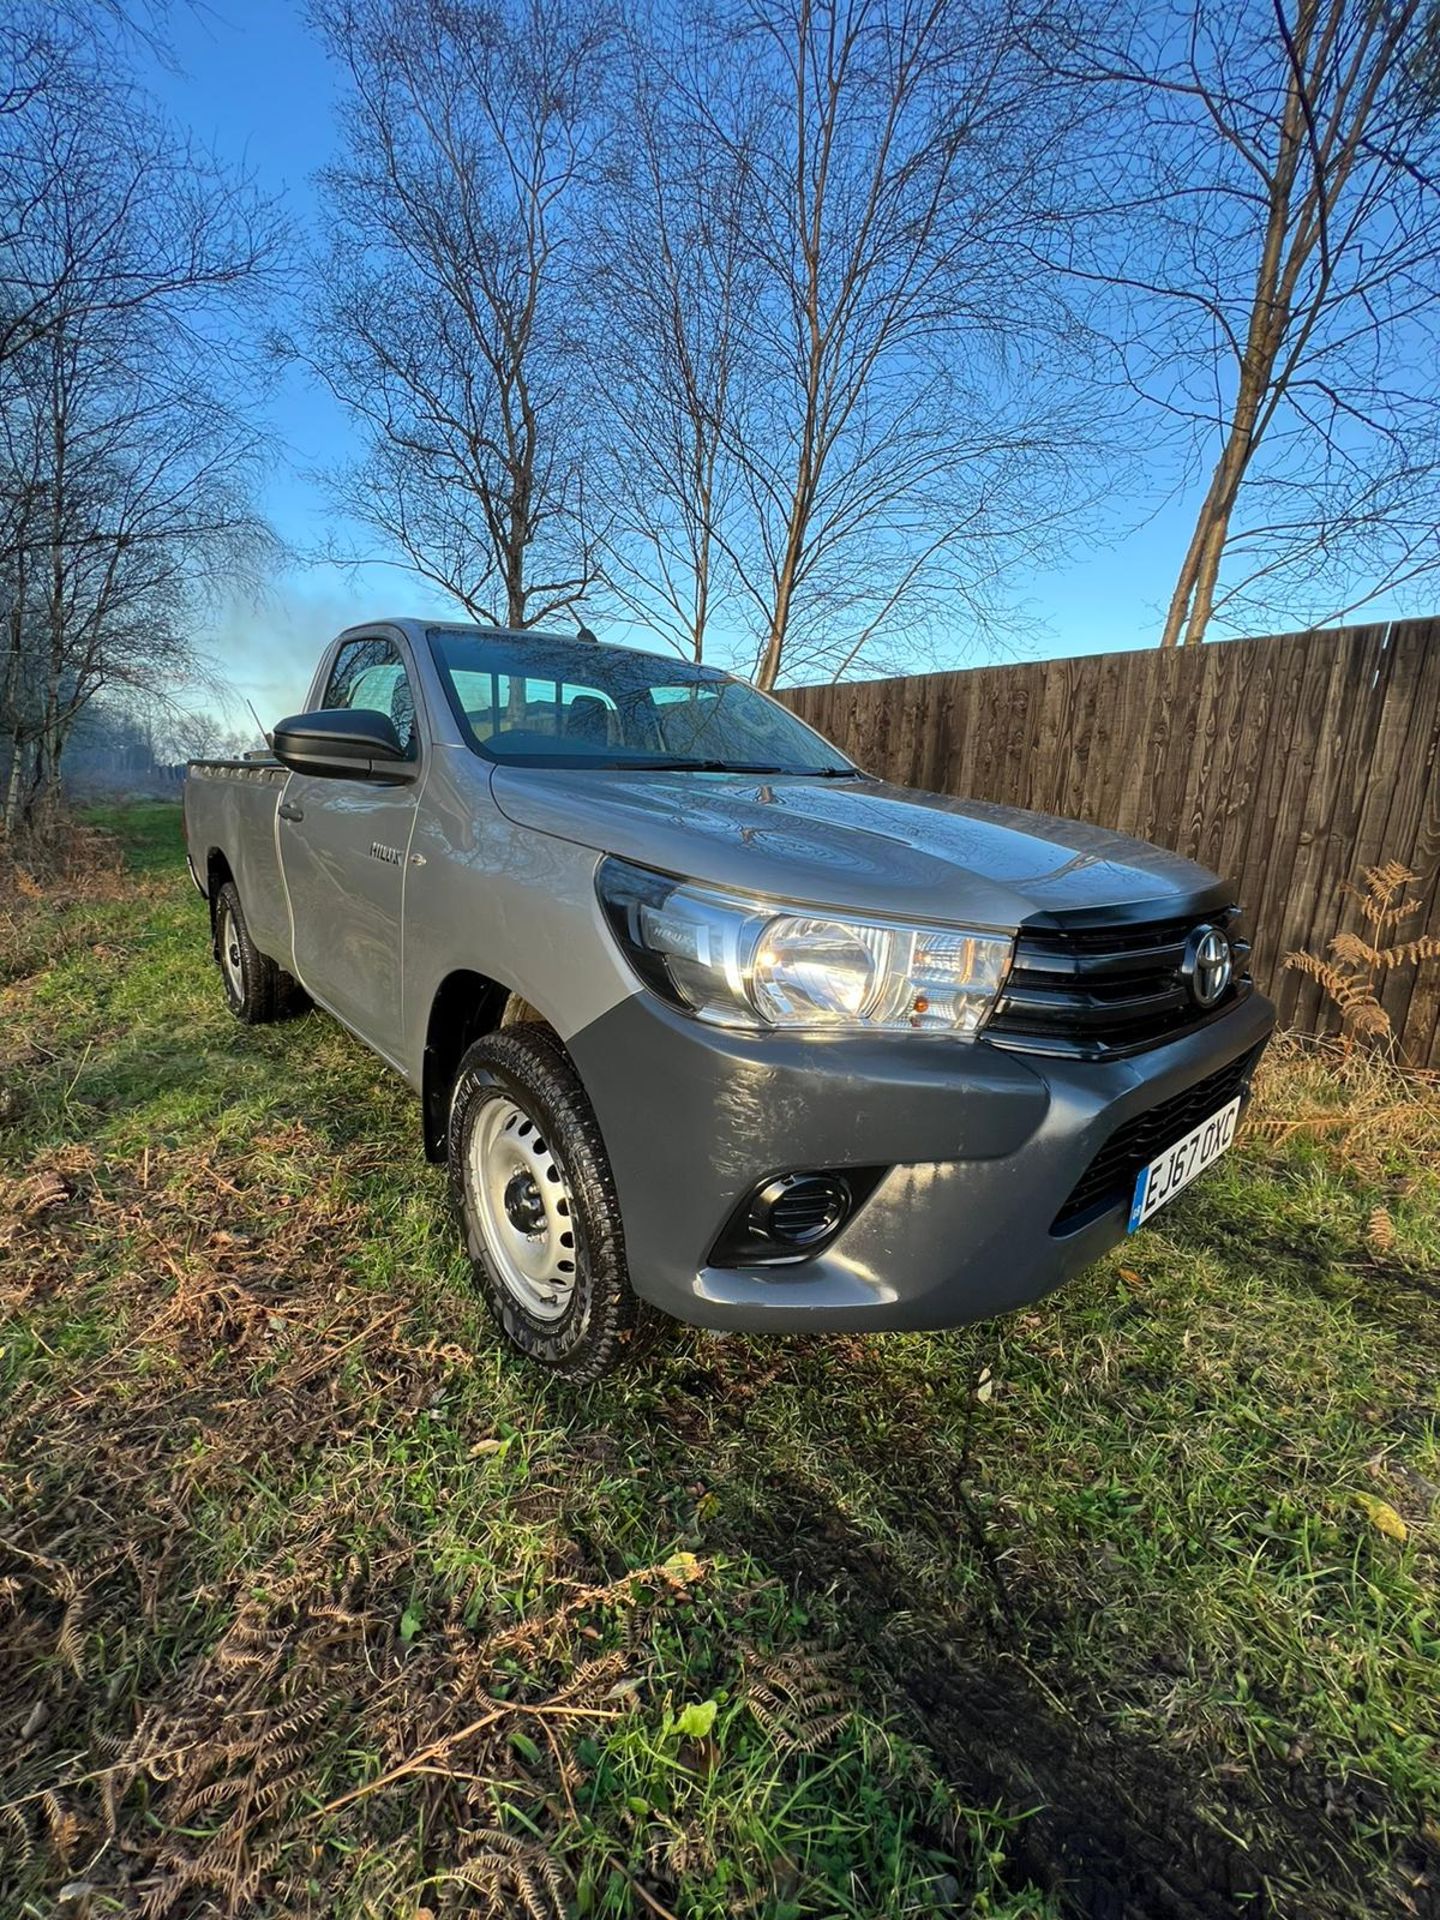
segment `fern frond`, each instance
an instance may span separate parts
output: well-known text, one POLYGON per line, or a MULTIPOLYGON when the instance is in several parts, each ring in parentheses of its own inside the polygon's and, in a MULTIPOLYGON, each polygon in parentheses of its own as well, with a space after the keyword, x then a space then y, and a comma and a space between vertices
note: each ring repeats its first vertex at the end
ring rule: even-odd
POLYGON ((83 1624, 85 1608, 84 1596, 76 1592, 67 1602, 56 1641, 56 1655, 72 1667, 77 1679, 83 1680, 83 1624))
POLYGON ((1414 965, 1430 960, 1440 958, 1440 935, 1428 934, 1386 950, 1386 965, 1391 967, 1414 965))
POLYGON ((1372 922, 1380 932, 1392 934, 1407 920, 1413 917, 1425 904, 1419 896, 1409 896, 1376 914, 1372 922))
POLYGON ((1375 968, 1384 965, 1386 957, 1385 951, 1368 943, 1359 936, 1347 931, 1336 935, 1329 944, 1329 953, 1333 961, 1352 967, 1375 968))
POLYGON ((1400 863, 1391 861, 1376 867, 1362 869, 1363 887, 1347 882, 1340 891, 1357 901, 1361 915, 1375 930, 1377 936, 1390 932, 1418 909, 1421 901, 1405 894, 1405 888, 1420 878, 1417 873, 1400 863))
POLYGON ((28 1822, 18 1808, 10 1805, 0 1804, 0 1822, 11 1838, 10 1858, 15 1868, 24 1869, 29 1865, 33 1852, 33 1843, 28 1822))
POLYGON ((495 1920, 516 1920, 522 1913, 529 1920, 564 1920, 568 1904, 565 1886, 555 1861, 545 1849, 497 1829, 479 1828, 469 1838, 483 1842, 480 1849, 437 1877, 455 1880, 484 1897, 495 1920))
POLYGON ((1332 963, 1306 951, 1297 951, 1286 955, 1283 963, 1286 970, 1298 971, 1316 980, 1328 993, 1337 998, 1350 985, 1350 978, 1332 963))
POLYGON ((1420 874, 1399 861, 1390 860, 1375 867, 1361 868, 1361 874, 1371 895, 1388 900, 1405 887, 1420 880, 1420 874))
POLYGON ((1384 1255, 1392 1252, 1397 1241, 1393 1219, 1385 1206, 1377 1206, 1371 1214, 1366 1227, 1366 1243, 1373 1252, 1384 1255))
POLYGON ((1352 1033, 1379 1039, 1393 1038, 1393 1026, 1388 1014, 1372 997, 1344 1008, 1345 1024, 1352 1033))
POLYGON ((1347 1017, 1364 1008, 1379 1005, 1370 982, 1362 977, 1351 976, 1344 979, 1338 989, 1332 990, 1337 1005, 1347 1017))
POLYGON ((827 1742, 849 1719, 853 1703, 834 1656, 824 1654, 808 1657, 798 1653, 763 1665, 751 1680, 745 1698, 751 1714, 766 1733, 782 1750, 812 1752, 827 1742))

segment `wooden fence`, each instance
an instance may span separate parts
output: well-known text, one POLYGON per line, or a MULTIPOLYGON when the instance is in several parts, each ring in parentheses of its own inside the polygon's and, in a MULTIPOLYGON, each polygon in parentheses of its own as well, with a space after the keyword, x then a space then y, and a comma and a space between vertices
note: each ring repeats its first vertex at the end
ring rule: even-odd
MULTIPOLYGON (((1093 821, 1178 850, 1229 877, 1247 911, 1257 979, 1279 1002, 1282 1019, 1307 1031, 1324 1030, 1328 1017, 1316 984, 1282 967, 1285 954, 1301 948, 1321 952, 1337 930, 1361 927, 1354 901, 1341 890, 1364 867, 1395 859, 1419 871, 1424 904, 1406 933, 1440 932, 1440 622, 1436 618, 1220 643, 787 690, 785 701, 869 770, 906 784, 1093 821)), ((1382 996, 1406 1058, 1440 1068, 1440 961, 1391 977, 1382 996)))

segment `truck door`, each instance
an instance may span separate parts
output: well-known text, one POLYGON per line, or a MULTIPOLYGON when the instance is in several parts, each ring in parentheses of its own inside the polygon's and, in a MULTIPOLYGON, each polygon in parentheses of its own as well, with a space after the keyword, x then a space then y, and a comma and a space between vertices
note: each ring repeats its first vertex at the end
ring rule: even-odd
MULTIPOLYGON (((280 802, 278 828, 282 865, 290 904, 296 972, 307 991, 381 1053, 397 1062, 401 1052, 401 949, 404 888, 420 782, 418 778, 391 783, 292 773, 280 802)), ((373 709, 388 715, 416 760, 421 752, 413 680, 399 646, 387 636, 347 639, 336 655, 320 704, 324 709, 373 709)))

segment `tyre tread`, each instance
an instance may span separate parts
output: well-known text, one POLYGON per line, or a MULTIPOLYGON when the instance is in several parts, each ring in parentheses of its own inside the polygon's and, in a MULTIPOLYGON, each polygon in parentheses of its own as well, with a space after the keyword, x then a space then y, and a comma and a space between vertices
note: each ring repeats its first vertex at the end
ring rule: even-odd
POLYGON ((466 1243, 485 1301, 505 1336, 522 1353, 573 1384, 587 1385, 613 1369, 625 1355, 640 1349, 658 1316, 630 1287, 618 1197, 599 1125, 581 1082, 559 1038, 547 1026, 525 1023, 490 1033, 471 1046, 460 1063, 451 1108, 448 1145, 452 1190, 466 1243), (478 1237, 468 1219, 463 1169, 466 1115, 475 1092, 491 1082, 508 1083, 525 1092, 545 1111, 547 1128, 561 1139, 574 1207, 583 1215, 590 1297, 584 1332, 571 1351, 561 1351, 556 1338, 529 1322, 489 1274, 479 1254, 478 1237))
POLYGON ((257 948, 250 936, 238 889, 231 879, 222 886, 216 900, 216 957, 228 1003, 236 1017, 247 1025, 269 1024, 279 1017, 284 1005, 283 975, 275 962, 257 948), (238 1002, 234 996, 219 953, 219 925, 222 911, 227 907, 234 921, 239 940, 244 991, 238 1002))

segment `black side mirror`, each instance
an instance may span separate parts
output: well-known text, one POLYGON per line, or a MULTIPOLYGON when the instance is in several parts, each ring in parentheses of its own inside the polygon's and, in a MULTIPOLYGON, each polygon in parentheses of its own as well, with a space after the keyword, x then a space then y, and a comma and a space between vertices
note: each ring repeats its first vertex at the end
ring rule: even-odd
POLYGON ((381 780, 407 779, 415 770, 390 716, 373 709, 315 710, 281 720, 272 731, 272 749, 276 758, 291 771, 315 776, 381 780))

